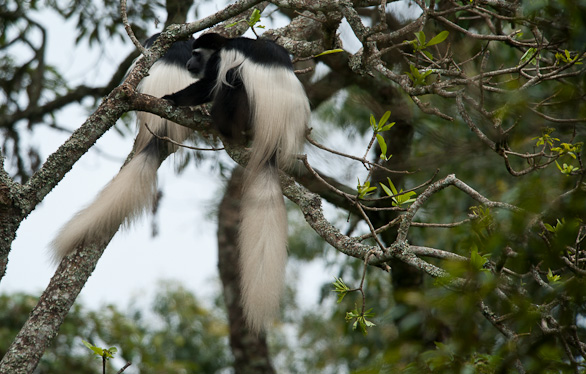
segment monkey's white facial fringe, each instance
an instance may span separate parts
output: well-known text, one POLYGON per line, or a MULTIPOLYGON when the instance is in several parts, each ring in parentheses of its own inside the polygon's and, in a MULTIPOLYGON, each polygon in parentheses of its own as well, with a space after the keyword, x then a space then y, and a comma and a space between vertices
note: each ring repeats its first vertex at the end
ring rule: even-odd
MULTIPOLYGON (((114 234, 122 224, 129 224, 152 206, 156 192, 157 180, 157 170, 160 164, 158 147, 147 147, 154 137, 145 127, 146 122, 151 131, 159 136, 163 135, 181 143, 191 134, 192 130, 146 112, 137 112, 137 120, 139 127, 139 133, 135 142, 135 155, 100 193, 90 205, 75 215, 60 231, 52 243, 54 262, 58 262, 81 244, 106 240, 114 234)), ((185 69, 159 61, 151 67, 148 77, 144 78, 138 88, 140 92, 159 97, 175 92, 195 81, 185 69)), ((169 152, 175 152, 176 146, 169 144, 169 152)))
POLYGON ((302 151, 304 134, 310 115, 309 104, 302 85, 293 72, 286 68, 278 66, 267 66, 252 62, 239 52, 234 50, 222 50, 217 86, 224 84, 229 70, 235 68, 243 82, 250 103, 253 128, 252 150, 246 170, 241 208, 241 223, 239 235, 242 296, 243 307, 247 322, 251 329, 258 332, 274 319, 278 312, 284 281, 287 253, 287 217, 277 169, 271 165, 270 160, 275 156, 279 167, 287 169, 292 167, 296 160, 296 154, 302 151))

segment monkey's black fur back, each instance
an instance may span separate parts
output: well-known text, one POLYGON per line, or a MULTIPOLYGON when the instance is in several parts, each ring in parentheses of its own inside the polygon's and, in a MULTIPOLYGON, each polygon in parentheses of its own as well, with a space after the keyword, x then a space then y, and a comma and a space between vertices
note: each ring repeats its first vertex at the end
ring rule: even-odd
MULTIPOLYGON (((183 69, 191 56, 191 50, 194 39, 190 38, 189 40, 182 41, 178 41, 172 44, 165 54, 161 57, 159 61, 174 65, 183 69)), ((143 43, 146 48, 150 48, 161 33, 156 33, 150 37, 143 43)))
POLYGON ((242 52, 252 61, 267 67, 276 66, 281 66, 293 70, 293 66, 289 54, 284 48, 270 40, 264 39, 260 39, 254 40, 246 38, 235 38, 226 48, 227 50, 234 49, 242 52))
POLYGON ((231 39, 222 37, 218 34, 210 33, 201 36, 193 42, 193 49, 209 49, 217 51, 221 49, 227 50, 236 50, 242 52, 247 58, 253 62, 267 67, 274 66, 281 66, 293 70, 293 66, 289 54, 283 47, 268 39, 253 39, 241 37, 231 39))

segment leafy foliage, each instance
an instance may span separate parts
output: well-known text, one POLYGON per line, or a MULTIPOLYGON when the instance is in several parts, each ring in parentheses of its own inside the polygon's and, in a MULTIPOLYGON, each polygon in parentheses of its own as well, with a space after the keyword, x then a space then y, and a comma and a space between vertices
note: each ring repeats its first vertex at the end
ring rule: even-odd
POLYGON ((377 188, 376 186, 370 186, 370 181, 367 181, 363 184, 361 184, 359 178, 358 181, 357 190, 358 196, 359 198, 363 198, 367 196, 372 194, 377 188))
MULTIPOLYGON (((131 306, 128 310, 123 312, 114 306, 108 306, 96 311, 88 311, 78 304, 74 308, 62 326, 54 345, 45 355, 37 369, 42 373, 96 373, 95 365, 86 352, 79 349, 83 345, 91 350, 91 354, 108 360, 108 372, 117 372, 118 368, 111 367, 113 355, 117 352, 119 357, 132 363, 132 367, 138 367, 141 373, 177 373, 192 372, 213 373, 223 371, 229 364, 225 322, 210 311, 203 308, 193 295, 177 284, 165 283, 158 289, 152 302, 151 312, 131 306), (106 349, 95 346, 85 340, 105 342, 117 346, 106 349)), ((0 296, 0 320, 3 326, 0 330, 0 354, 4 352, 36 302, 36 297, 20 294, 0 296)))
POLYGON ((426 36, 424 31, 419 31, 414 33, 416 38, 408 42, 410 42, 413 47, 415 53, 419 52, 425 55, 429 60, 433 60, 433 56, 430 52, 426 50, 427 48, 435 45, 441 43, 447 39, 449 35, 448 31, 444 30, 439 33, 433 37, 428 41, 426 41, 426 36))
POLYGON ((118 352, 116 347, 104 348, 98 347, 82 339, 82 343, 95 354, 98 358, 103 358, 101 359, 108 360, 114 358, 114 354, 118 352))
POLYGON ((373 131, 375 135, 381 151, 380 159, 387 160, 393 155, 387 156, 387 146, 385 141, 381 133, 388 131, 395 125, 395 122, 387 123, 390 117, 391 113, 390 111, 386 111, 377 123, 373 115, 370 116, 370 124, 373 131))
POLYGON ((387 177, 387 182, 388 180, 389 187, 381 183, 380 184, 382 188, 387 196, 392 196, 393 203, 392 204, 393 206, 398 207, 402 206, 404 204, 409 204, 415 201, 413 197, 417 195, 416 191, 411 191, 403 193, 403 190, 398 191, 392 182, 390 178, 387 177))
POLYGON ((357 307, 352 310, 346 313, 345 320, 348 322, 354 321, 352 324, 352 329, 355 330, 359 327, 361 332, 366 335, 368 331, 367 329, 376 325, 367 319, 375 316, 372 312, 372 308, 367 310, 363 312, 357 307))

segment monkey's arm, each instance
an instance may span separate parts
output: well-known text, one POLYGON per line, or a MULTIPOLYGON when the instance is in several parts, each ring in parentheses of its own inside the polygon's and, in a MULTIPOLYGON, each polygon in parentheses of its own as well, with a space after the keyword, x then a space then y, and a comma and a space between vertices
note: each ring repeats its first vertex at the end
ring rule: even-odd
POLYGON ((172 94, 163 96, 162 98, 169 101, 178 106, 195 106, 212 101, 213 97, 212 93, 215 83, 215 79, 207 79, 205 77, 190 85, 182 90, 172 94))

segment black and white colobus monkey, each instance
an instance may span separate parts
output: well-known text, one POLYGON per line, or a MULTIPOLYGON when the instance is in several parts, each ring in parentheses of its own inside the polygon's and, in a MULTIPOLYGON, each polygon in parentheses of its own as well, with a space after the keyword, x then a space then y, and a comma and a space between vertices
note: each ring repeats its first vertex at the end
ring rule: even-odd
POLYGON ((201 36, 193 42, 192 58, 187 62, 187 70, 200 79, 181 91, 164 97, 176 104, 194 106, 213 100, 211 113, 214 125, 224 135, 233 139, 252 137, 251 152, 244 179, 239 238, 242 298, 246 320, 253 330, 258 331, 273 319, 278 310, 283 286, 287 253, 287 220, 285 206, 278 175, 278 168, 291 168, 296 159, 296 154, 302 150, 305 130, 310 116, 309 103, 303 87, 295 75, 288 51, 267 39, 226 38, 214 33, 209 33, 201 36))
MULTIPOLYGON (((241 38, 229 39, 210 32, 192 42, 179 42, 174 44, 164 57, 155 63, 137 88, 141 92, 167 99, 178 105, 197 105, 213 101, 212 116, 214 124, 222 134, 233 139, 252 137, 252 148, 244 182, 239 241, 241 252, 240 257, 242 298, 246 319, 253 330, 261 330, 277 313, 282 292, 287 252, 287 218, 278 176, 278 167, 290 169, 303 145, 304 132, 310 116, 308 100, 301 84, 294 74, 292 64, 286 50, 269 40, 241 38)), ((191 130, 151 114, 138 111, 137 118, 140 128, 134 147, 135 155, 121 170, 88 207, 78 213, 61 230, 52 244, 55 260, 60 260, 83 243, 106 240, 116 232, 121 224, 130 222, 151 206, 156 190, 156 172, 160 164, 160 153, 174 153, 175 147, 156 138, 144 127, 145 122, 154 133, 181 142, 191 134, 191 130)), ((156 35, 146 42, 147 48, 156 39, 156 35)))
MULTIPOLYGON (((121 224, 127 224, 151 207, 155 198, 157 181, 157 170, 161 162, 161 154, 170 154, 176 151, 176 147, 153 136, 145 127, 145 122, 154 134, 171 138, 178 142, 184 141, 193 132, 189 129, 147 112, 137 112, 137 120, 139 131, 134 146, 134 156, 104 188, 90 205, 76 214, 61 230, 52 243, 54 261, 59 261, 81 244, 95 241, 106 240, 118 230, 121 224)), ((191 56, 191 41, 182 41, 173 44, 164 56, 152 65, 148 76, 143 79, 137 88, 139 92, 159 97, 181 89, 196 81, 186 69, 185 65, 191 56)), ((144 43, 148 47, 158 38, 158 33, 144 43)))

